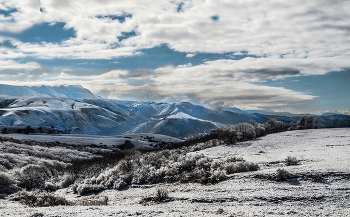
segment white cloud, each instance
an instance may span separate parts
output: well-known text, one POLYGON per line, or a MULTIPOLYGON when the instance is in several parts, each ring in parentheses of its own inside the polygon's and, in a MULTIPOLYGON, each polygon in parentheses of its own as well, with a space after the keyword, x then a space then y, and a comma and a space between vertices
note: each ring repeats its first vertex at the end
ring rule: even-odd
MULTIPOLYGON (((16 7, 20 10, 13 14, 16 23, 0 22, 0 31, 17 32, 22 31, 35 23, 48 22, 66 22, 66 28, 72 28, 76 31, 77 37, 60 44, 33 44, 19 43, 18 49, 18 55, 34 56, 38 58, 106 59, 117 57, 141 54, 136 51, 143 48, 150 48, 165 43, 177 51, 188 52, 187 57, 193 57, 194 53, 203 52, 218 53, 229 52, 244 53, 271 58, 279 58, 283 57, 291 59, 340 57, 348 62, 350 51, 346 48, 350 46, 348 23, 350 18, 350 2, 326 0, 322 1, 306 1, 301 0, 289 1, 221 1, 199 0, 155 1, 148 0, 106 1, 102 4, 97 0, 89 0, 63 1, 49 0, 42 1, 36 0, 4 0, 0 5, 7 8, 16 7), (124 23, 109 19, 99 19, 95 16, 122 15, 133 14, 124 23), (117 36, 121 36, 123 32, 136 31, 137 35, 119 42, 117 36), (180 2, 184 3, 180 14, 176 9, 180 2), (216 23, 211 18, 214 14, 220 17, 216 23), (39 7, 44 9, 44 13, 40 12, 39 7), (113 46, 118 43, 117 49, 113 46)), ((2 54, 3 58, 14 58, 14 53, 2 54)), ((350 63, 342 65, 349 67, 350 63)))
MULTIPOLYGON (((316 97, 311 95, 293 91, 282 88, 270 87, 248 83, 240 77, 230 76, 225 76, 230 71, 224 71, 213 73, 214 68, 219 64, 224 64, 219 62, 209 62, 200 66, 176 67, 157 68, 154 72, 157 76, 148 71, 143 71, 131 72, 123 70, 114 70, 101 75, 89 76, 78 76, 67 74, 68 70, 62 71, 60 75, 50 78, 44 78, 38 77, 37 80, 29 82, 32 86, 34 84, 38 85, 79 84, 91 90, 96 93, 106 93, 105 97, 121 99, 168 101, 189 101, 202 104, 211 107, 225 107, 234 106, 246 109, 261 109, 273 107, 277 108, 298 103, 307 103, 316 97), (149 82, 145 85, 137 86, 127 85, 128 78, 137 79, 143 79, 147 78, 149 82)), ((26 82, 22 82, 23 85, 29 85, 26 82)))
MULTIPOLYGON (((349 27, 350 15, 350 1, 317 0, 271 1, 252 0, 248 1, 174 0, 176 1, 133 0, 117 1, 107 0, 103 2, 96 0, 41 0, 3 0, 0 4, 2 8, 18 7, 18 12, 12 14, 16 23, 0 22, 0 32, 20 32, 38 23, 45 22, 51 23, 66 22, 65 28, 73 28, 76 32, 76 37, 59 43, 24 43, 14 40, 15 50, 0 49, 0 67, 4 70, 18 70, 37 67, 37 74, 43 73, 43 67, 33 64, 21 64, 11 60, 15 58, 32 57, 46 59, 62 58, 67 59, 108 59, 142 54, 138 50, 165 44, 176 51, 185 52, 189 58, 200 52, 209 53, 219 53, 232 52, 236 55, 246 54, 251 56, 240 60, 222 60, 209 61, 197 66, 186 64, 175 67, 169 66, 154 70, 155 75, 148 71, 131 72, 120 70, 116 70, 97 76, 78 76, 70 75, 68 70, 61 70, 61 74, 56 77, 49 78, 50 73, 32 78, 38 84, 80 84, 97 92, 107 93, 110 98, 126 98, 164 100, 187 100, 211 106, 227 106, 232 105, 251 109, 283 106, 306 102, 316 98, 309 94, 292 91, 282 88, 268 87, 249 83, 302 75, 321 74, 350 67, 350 31, 349 27), (122 23, 117 20, 99 19, 96 16, 121 15, 133 14, 122 23), (149 79, 149 83, 141 86, 132 86, 127 84, 128 78, 149 79), (119 42, 118 37, 124 33, 135 31, 136 36, 125 39, 119 42), (184 2, 181 12, 177 12, 177 5, 184 2), (220 18, 215 22, 210 18, 215 15, 220 18), (44 13, 40 12, 39 7, 44 9, 44 13)), ((2 40, 8 39, 3 36, 2 40)))
POLYGON ((187 54, 186 56, 187 58, 191 58, 195 56, 197 54, 187 54))

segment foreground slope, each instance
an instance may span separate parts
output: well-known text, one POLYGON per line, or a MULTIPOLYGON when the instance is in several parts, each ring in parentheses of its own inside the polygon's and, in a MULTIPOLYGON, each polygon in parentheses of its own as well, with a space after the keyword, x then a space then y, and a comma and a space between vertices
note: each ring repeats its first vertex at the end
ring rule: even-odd
MULTIPOLYGON (((123 191, 107 190, 101 193, 109 198, 108 206, 94 206, 88 207, 84 206, 66 207, 29 208, 14 202, 10 202, 6 200, 1 200, 0 209, 3 216, 29 216, 39 212, 47 216, 195 216, 343 216, 350 216, 350 210, 350 162, 350 129, 320 129, 317 130, 292 131, 269 135, 255 140, 233 145, 215 147, 187 154, 203 154, 211 158, 221 158, 229 156, 240 156, 251 162, 258 163, 261 168, 258 172, 241 173, 230 175, 227 180, 214 185, 203 185, 196 183, 182 184, 178 183, 132 186, 123 191), (169 191, 170 201, 157 204, 148 203, 143 205, 138 202, 144 197, 152 195, 159 186, 167 187, 169 191), (276 168, 284 168, 292 174, 292 178, 285 181, 275 181, 276 168), (285 167, 284 160, 287 156, 296 157, 299 161, 299 165, 285 167)), ((76 195, 72 193, 70 189, 62 189, 55 193, 64 196, 68 199, 76 199, 76 195)))

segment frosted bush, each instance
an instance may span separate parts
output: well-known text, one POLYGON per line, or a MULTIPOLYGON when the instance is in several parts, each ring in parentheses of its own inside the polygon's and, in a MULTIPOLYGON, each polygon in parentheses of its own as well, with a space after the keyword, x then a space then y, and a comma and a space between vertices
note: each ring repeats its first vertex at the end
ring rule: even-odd
POLYGON ((223 167, 223 163, 225 163, 221 160, 214 160, 213 162, 212 160, 211 169, 211 170, 215 170, 219 168, 222 168, 223 167))
POLYGON ((83 183, 85 184, 81 184, 77 186, 76 191, 79 195, 85 195, 91 193, 97 193, 105 189, 104 188, 102 185, 97 185, 89 184, 83 183))
POLYGON ((118 170, 121 172, 129 172, 133 170, 134 166, 132 161, 130 160, 123 160, 119 162, 118 166, 118 170))
POLYGON ((5 173, 0 172, 0 194, 11 194, 16 192, 20 189, 14 184, 16 184, 15 180, 7 174, 5 173))
POLYGON ((298 165, 298 160, 294 157, 288 156, 285 160, 285 165, 287 166, 298 165))
POLYGON ((214 182, 214 180, 217 182, 222 181, 227 179, 227 177, 224 171, 220 170, 216 170, 212 173, 211 178, 214 182))
POLYGON ((75 182, 76 178, 74 175, 68 175, 64 176, 64 177, 59 185, 62 188, 66 188, 73 184, 75 182))
POLYGON ((16 172, 16 177, 18 182, 18 186, 24 188, 28 190, 36 189, 40 189, 44 188, 45 180, 51 177, 52 175, 51 171, 47 169, 47 168, 43 166, 35 165, 30 164, 22 168, 21 170, 16 172))
POLYGON ((211 166, 211 164, 213 160, 209 158, 205 157, 202 158, 197 160, 196 165, 197 168, 202 169, 202 168, 205 169, 209 169, 211 166))
POLYGON ((65 198, 55 195, 51 193, 45 192, 29 192, 20 196, 20 198, 19 198, 21 203, 27 205, 31 207, 47 207, 63 205, 69 205, 69 203, 65 198))
POLYGON ((4 165, 0 165, 0 172, 6 172, 8 169, 3 166, 4 165))
POLYGON ((128 184, 126 182, 122 181, 116 181, 113 186, 114 189, 120 190, 125 188, 128 184))
POLYGON ((57 188, 53 183, 49 182, 45 182, 43 190, 48 191, 56 191, 57 189, 57 188))
POLYGON ((276 177, 276 181, 284 181, 289 179, 292 178, 292 174, 287 171, 284 169, 278 168, 277 171, 276 177))
POLYGON ((244 161, 242 157, 232 156, 225 159, 226 162, 231 162, 244 161))
POLYGON ((12 165, 8 159, 4 158, 3 159, 1 155, 0 157, 0 166, 4 167, 4 169, 5 167, 7 171, 8 170, 12 169, 14 165, 12 165))
POLYGON ((226 163, 224 166, 224 168, 226 172, 226 174, 240 173, 243 172, 255 171, 259 170, 259 166, 257 164, 245 162, 236 162, 234 163, 226 163))

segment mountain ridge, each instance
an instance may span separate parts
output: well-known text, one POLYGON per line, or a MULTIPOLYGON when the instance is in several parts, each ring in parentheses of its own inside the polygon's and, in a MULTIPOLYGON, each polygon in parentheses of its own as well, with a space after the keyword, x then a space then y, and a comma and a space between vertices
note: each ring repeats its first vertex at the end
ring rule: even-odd
POLYGON ((35 96, 40 97, 51 97, 62 98, 85 99, 97 99, 102 98, 94 94, 89 90, 85 88, 80 85, 71 85, 49 86, 44 85, 38 86, 16 86, 12 85, 0 84, 0 96, 7 97, 31 97, 35 96))
MULTIPOLYGON (((276 118, 284 123, 288 126, 293 121, 294 123, 301 119, 301 116, 288 116, 243 112, 236 109, 232 111, 217 109, 212 109, 186 102, 166 103, 135 101, 126 101, 110 99, 104 99, 93 94, 88 90, 80 86, 63 86, 57 86, 61 91, 64 97, 56 97, 40 95, 38 96, 25 96, 29 94, 24 92, 23 96, 4 96, 0 90, 0 125, 5 126, 20 126, 25 127, 29 125, 33 127, 52 127, 62 130, 68 130, 75 134, 84 134, 108 136, 141 133, 148 133, 161 134, 178 138, 183 139, 209 133, 213 129, 221 126, 232 125, 253 120, 259 123, 263 123, 272 118, 276 118), (85 95, 94 98, 79 98, 85 95), (81 91, 75 95, 74 90, 81 91)), ((317 116, 320 120, 320 128, 333 127, 350 127, 350 115, 335 115, 317 116)), ((40 86, 42 90, 49 90, 48 86, 40 86)), ((55 95, 58 91, 49 93, 55 95)))

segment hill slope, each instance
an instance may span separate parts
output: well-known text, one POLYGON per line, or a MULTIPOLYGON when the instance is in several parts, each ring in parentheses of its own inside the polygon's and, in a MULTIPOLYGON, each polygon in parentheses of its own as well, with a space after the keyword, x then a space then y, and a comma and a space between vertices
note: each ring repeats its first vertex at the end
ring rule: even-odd
MULTIPOLYGON (((350 206, 348 202, 350 197, 350 170, 349 164, 350 158, 348 154, 350 150, 350 129, 320 129, 317 130, 292 131, 269 135, 259 139, 228 146, 224 145, 190 153, 187 155, 195 155, 202 154, 211 159, 218 159, 232 157, 241 157, 260 166, 260 170, 255 172, 236 173, 228 176, 227 180, 214 185, 202 185, 198 183, 177 183, 142 185, 136 185, 121 191, 115 190, 106 190, 98 195, 109 197, 108 205, 99 207, 91 206, 66 206, 35 208, 30 208, 13 201, 0 200, 0 207, 4 216, 18 216, 31 215, 35 213, 42 213, 48 216, 106 216, 110 215, 131 216, 228 216, 350 216, 350 206), (153 195, 158 187, 168 188, 171 200, 160 203, 139 204, 142 198, 153 195), (282 168, 291 173, 292 177, 284 181, 276 181, 272 179, 276 174, 277 168, 282 168), (288 156, 296 157, 300 164, 293 166, 285 166, 284 159, 288 156)), ((82 199, 67 188, 58 191, 55 193, 71 200, 82 199)))

